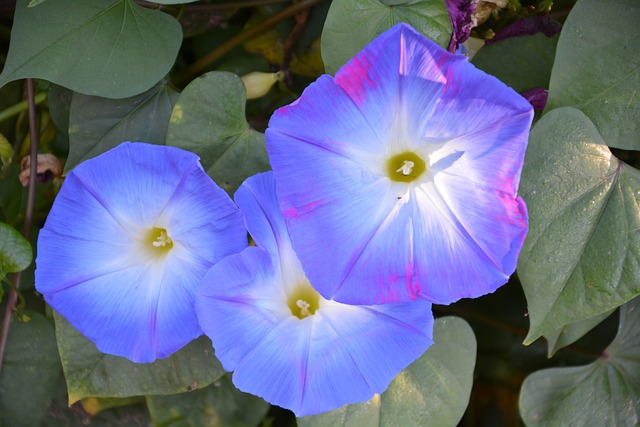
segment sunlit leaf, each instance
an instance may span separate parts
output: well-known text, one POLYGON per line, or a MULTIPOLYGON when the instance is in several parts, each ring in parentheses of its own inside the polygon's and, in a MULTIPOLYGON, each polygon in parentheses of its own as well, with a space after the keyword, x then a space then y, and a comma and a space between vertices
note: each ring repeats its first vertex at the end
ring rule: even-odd
POLYGON ((333 0, 325 24, 321 40, 321 51, 326 73, 333 74, 350 59, 377 36, 397 23, 405 22, 413 26, 416 30, 445 48, 448 46, 452 32, 450 19, 445 6, 444 0, 399 0, 395 1, 375 0, 333 0))
POLYGON ((613 156, 589 118, 575 108, 567 107, 554 110, 543 116, 532 131, 526 156, 521 186, 521 194, 527 203, 530 219, 530 228, 521 253, 518 270, 529 307, 530 329, 525 342, 530 343, 541 335, 550 333, 569 324, 593 317, 609 311, 630 300, 640 293, 640 172, 613 156))
POLYGON ((0 375, 0 425, 8 427, 22 427, 37 426, 44 415, 49 401, 53 395, 55 386, 60 375, 60 364, 57 351, 53 325, 39 313, 29 311, 24 313, 24 322, 14 318, 10 326, 6 350, 2 366, 2 375, 0 375))
POLYGON ((207 386, 222 376, 225 372, 213 353, 210 340, 202 336, 171 356, 148 364, 137 364, 124 358, 105 354, 98 351, 93 343, 83 336, 56 312, 55 316, 58 347, 67 384, 70 404, 88 396, 101 397, 124 397, 161 394, 172 394, 190 391, 207 386))
POLYGON ((541 33, 532 35, 512 37, 490 45, 482 47, 473 58, 471 62, 480 69, 497 77, 506 84, 520 93, 539 87, 548 89, 551 71, 554 61, 554 57, 559 35, 548 37, 541 33))
POLYGON ((610 315, 615 310, 610 310, 597 316, 566 325, 559 329, 549 333, 545 334, 545 338, 548 342, 548 357, 553 356, 558 350, 575 342, 585 335, 610 315))
POLYGON ((9 225, 0 222, 0 278, 7 273, 22 271, 30 265, 33 257, 32 249, 30 244, 19 232, 9 225))
POLYGON ((241 392, 233 386, 228 374, 206 388, 192 392, 168 396, 153 396, 147 397, 147 404, 155 427, 183 426, 224 427, 232 427, 257 426, 269 409, 269 404, 260 398, 252 395, 241 392))
POLYGON ((269 169, 263 134, 251 129, 245 117, 245 107, 246 97, 244 85, 238 76, 227 72, 210 72, 191 82, 180 95, 172 113, 167 134, 167 145, 173 145, 194 152, 200 156, 200 160, 205 170, 220 187, 232 194, 247 177, 269 169))
POLYGON ((165 144, 167 128, 173 107, 178 97, 178 92, 164 82, 135 97, 117 100, 74 93, 71 102, 69 120, 69 138, 70 146, 69 155, 65 167, 65 174, 82 161, 89 159, 103 153, 125 141, 144 142, 155 144, 165 144))
POLYGON ((182 40, 182 31, 177 21, 168 14, 136 5, 132 0, 64 0, 48 1, 35 7, 28 8, 28 0, 19 0, 17 4, 8 56, 0 78, 0 86, 20 78, 39 78, 48 80, 81 93, 111 98, 121 98, 136 95, 149 89, 168 73, 174 62, 182 40))
POLYGON ((593 122, 608 146, 630 150, 637 150, 640 137, 640 56, 637 52, 637 41, 640 37, 640 3, 636 0, 579 0, 573 8, 563 27, 558 45, 551 78, 547 109, 563 106, 573 106, 584 112, 593 122))
POLYGON ((436 320, 434 327, 434 344, 417 360, 399 374, 391 383, 386 391, 380 395, 375 395, 371 400, 357 404, 344 406, 333 411, 313 416, 298 419, 299 427, 352 426, 383 427, 401 426, 406 427, 431 425, 436 426, 456 426, 467 408, 472 385, 476 358, 476 341, 472 329, 463 319, 455 317, 444 317, 436 320))
POLYGON ((596 426, 600 427, 615 426, 636 426, 640 420, 640 327, 640 300, 636 299, 621 308, 619 330, 615 339, 596 361, 589 365, 580 367, 547 369, 532 374, 525 380, 520 395, 520 412, 527 426, 596 426))

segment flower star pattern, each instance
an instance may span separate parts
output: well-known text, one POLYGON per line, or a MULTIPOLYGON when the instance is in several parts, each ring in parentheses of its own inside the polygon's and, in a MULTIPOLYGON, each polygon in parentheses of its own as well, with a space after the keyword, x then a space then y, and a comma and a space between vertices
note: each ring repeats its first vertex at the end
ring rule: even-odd
POLYGON ((513 272, 527 229, 528 218, 524 201, 516 196, 533 112, 530 103, 498 80, 478 70, 462 56, 450 54, 405 24, 398 24, 377 38, 337 72, 335 78, 325 75, 309 86, 297 101, 275 112, 266 131, 267 148, 277 185, 279 204, 287 223, 294 248, 311 282, 322 297, 352 304, 376 304, 424 299, 444 305, 465 297, 476 297, 496 290, 513 272))
POLYGON ((324 299, 312 288, 291 245, 285 223, 277 204, 274 181, 271 172, 250 177, 236 192, 235 200, 245 216, 245 223, 257 246, 227 258, 212 267, 196 292, 196 309, 203 331, 211 338, 216 355, 226 370, 234 371, 232 381, 240 390, 260 396, 269 402, 291 410, 298 416, 311 415, 369 399, 385 390, 395 375, 420 356, 432 343, 433 320, 430 303, 424 300, 412 302, 371 306, 351 306, 324 299))
POLYGON ((125 143, 93 159, 81 163, 67 176, 38 239, 38 253, 35 282, 48 304, 106 353, 126 357, 135 362, 148 362, 168 356, 202 334, 193 306, 193 290, 211 266, 225 256, 239 252, 247 246, 246 235, 240 212, 230 199, 203 171, 195 154, 177 148, 139 143, 125 143))

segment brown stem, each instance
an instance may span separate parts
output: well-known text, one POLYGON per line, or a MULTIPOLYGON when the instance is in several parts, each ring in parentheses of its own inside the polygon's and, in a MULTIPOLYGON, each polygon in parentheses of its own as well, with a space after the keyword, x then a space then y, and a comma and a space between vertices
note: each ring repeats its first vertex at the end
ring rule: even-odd
POLYGON ((186 68, 176 80, 178 86, 182 86, 198 74, 205 68, 230 51, 252 37, 303 10, 308 9, 322 0, 305 0, 295 4, 268 18, 264 21, 246 30, 234 37, 228 40, 186 68))
MULTIPOLYGON (((26 79, 27 89, 28 108, 30 139, 30 152, 31 158, 27 205, 23 233, 24 238, 29 240, 30 233, 32 224, 35 199, 35 189, 37 173, 37 163, 38 141, 39 135, 36 120, 36 110, 34 80, 30 79, 26 79)), ((15 309, 18 296, 18 292, 20 283, 21 271, 13 275, 14 286, 10 289, 4 314, 2 326, 0 333, 0 373, 2 368, 11 319, 15 309)))

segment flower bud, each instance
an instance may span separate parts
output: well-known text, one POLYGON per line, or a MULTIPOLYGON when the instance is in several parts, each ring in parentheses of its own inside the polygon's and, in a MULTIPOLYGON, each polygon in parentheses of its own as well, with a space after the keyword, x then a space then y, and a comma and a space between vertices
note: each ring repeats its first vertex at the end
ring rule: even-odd
POLYGON ((249 100, 259 98, 265 95, 277 81, 282 81, 285 74, 281 71, 275 73, 253 72, 247 74, 241 77, 246 89, 246 98, 249 100))

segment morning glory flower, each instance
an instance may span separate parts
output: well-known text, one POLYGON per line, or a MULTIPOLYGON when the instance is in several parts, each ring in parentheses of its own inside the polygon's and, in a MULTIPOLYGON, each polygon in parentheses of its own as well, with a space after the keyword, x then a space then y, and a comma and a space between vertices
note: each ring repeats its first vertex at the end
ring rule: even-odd
POLYGON ((376 304, 425 298, 434 303, 447 304, 465 297, 476 297, 494 291, 512 275, 528 227, 526 205, 517 192, 533 112, 530 104, 506 85, 472 66, 463 56, 450 54, 405 24, 398 24, 378 37, 336 73, 335 79, 325 74, 308 87, 297 101, 274 112, 266 132, 267 149, 275 178, 280 207, 288 226, 294 248, 310 281, 324 298, 352 304, 376 304))
POLYGON ((291 410, 298 416, 311 415, 369 399, 376 393, 383 392, 396 374, 422 355, 432 342, 433 320, 430 303, 424 300, 414 302, 371 306, 346 305, 322 298, 307 279, 290 242, 285 223, 277 204, 273 175, 269 172, 249 178, 236 192, 234 199, 244 214, 246 227, 257 244, 225 259, 212 267, 196 292, 196 309, 203 331, 211 338, 216 355, 226 370, 234 371, 232 381, 240 390, 260 396, 269 402, 291 410))
POLYGON ((68 174, 39 236, 35 278, 36 287, 48 304, 105 353, 126 357, 135 362, 148 362, 168 356, 202 334, 193 306, 194 289, 211 266, 225 256, 239 252, 248 245, 241 214, 230 198, 204 172, 195 154, 174 147, 135 143, 124 143, 110 151, 80 164, 68 174))

